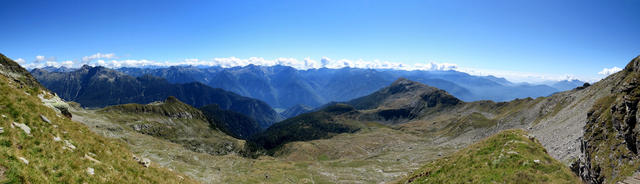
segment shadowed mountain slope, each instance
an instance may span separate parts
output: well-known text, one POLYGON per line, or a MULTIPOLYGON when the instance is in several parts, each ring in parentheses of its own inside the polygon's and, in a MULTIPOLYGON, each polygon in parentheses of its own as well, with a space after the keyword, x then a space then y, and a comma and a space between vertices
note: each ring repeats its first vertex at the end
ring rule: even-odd
POLYGON ((43 85, 59 95, 65 100, 77 102, 86 107, 102 107, 121 104, 132 103, 144 104, 165 99, 170 96, 174 96, 184 102, 195 107, 199 107, 211 104, 216 104, 225 110, 229 110, 243 114, 252 118, 259 122, 261 127, 265 128, 282 119, 270 106, 261 101, 241 96, 231 92, 216 88, 212 88, 200 83, 172 84, 168 82, 164 79, 147 75, 139 77, 132 77, 117 71, 101 67, 91 67, 86 65, 81 68, 72 72, 49 72, 45 70, 35 69, 31 72, 43 85))
POLYGON ((298 141, 303 141, 328 138, 334 135, 342 133, 351 133, 356 131, 361 127, 360 123, 343 118, 341 116, 357 113, 353 107, 345 104, 336 104, 315 112, 307 113, 283 121, 275 124, 263 132, 258 134, 250 139, 259 148, 263 148, 267 150, 271 150, 289 142, 298 141))
POLYGON ((262 129, 256 121, 248 117, 238 113, 232 111, 221 109, 217 104, 213 104, 198 108, 203 112, 209 122, 213 124, 221 130, 234 137, 241 139, 247 139, 251 136, 257 133, 261 132, 262 129))

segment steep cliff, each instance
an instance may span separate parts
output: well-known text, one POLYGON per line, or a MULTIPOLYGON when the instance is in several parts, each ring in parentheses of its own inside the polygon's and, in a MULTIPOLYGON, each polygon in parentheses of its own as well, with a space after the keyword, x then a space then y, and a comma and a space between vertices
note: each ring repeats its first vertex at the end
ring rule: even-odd
POLYGON ((610 95, 599 99, 587 114, 587 119, 582 140, 581 150, 582 156, 572 164, 572 169, 581 176, 584 181, 590 183, 615 183, 634 173, 640 165, 638 161, 640 158, 638 145, 640 144, 640 126, 637 125, 640 120, 640 115, 638 111, 640 99, 640 88, 639 84, 640 76, 640 57, 637 57, 628 64, 624 70, 609 77, 617 81, 610 95))

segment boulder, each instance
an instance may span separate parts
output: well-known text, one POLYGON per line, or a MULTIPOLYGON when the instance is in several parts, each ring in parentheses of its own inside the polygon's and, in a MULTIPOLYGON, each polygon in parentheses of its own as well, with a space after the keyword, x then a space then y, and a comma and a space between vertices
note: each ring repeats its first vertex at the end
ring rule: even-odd
POLYGON ((150 163, 151 163, 150 159, 146 158, 143 158, 141 164, 145 167, 150 167, 150 163))
POLYGON ((89 167, 88 167, 86 171, 88 173, 86 174, 93 175, 95 174, 95 170, 93 168, 89 167))
POLYGON ((16 126, 22 129, 27 135, 32 135, 30 134, 31 132, 31 128, 29 127, 25 124, 13 122, 13 124, 11 125, 16 126))
POLYGON ((64 140, 65 146, 64 145, 63 149, 66 149, 73 150, 77 148, 68 140, 64 140))
POLYGON ((145 167, 149 167, 151 162, 150 159, 139 157, 138 157, 135 155, 133 155, 133 159, 137 162, 145 167))
POLYGON ((41 113, 40 118, 45 122, 51 124, 51 121, 43 115, 41 113))
POLYGON ((23 163, 28 165, 29 163, 30 162, 26 159, 22 157, 18 157, 18 159, 22 161, 23 163))

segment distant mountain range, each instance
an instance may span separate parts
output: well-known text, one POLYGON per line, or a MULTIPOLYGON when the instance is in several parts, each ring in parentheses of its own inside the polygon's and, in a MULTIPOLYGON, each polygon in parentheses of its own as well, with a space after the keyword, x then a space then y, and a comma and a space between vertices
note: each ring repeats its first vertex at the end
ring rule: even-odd
MULTIPOLYGON (((496 102, 488 100, 465 101, 444 90, 409 79, 414 75, 406 75, 375 91, 357 98, 317 106, 314 110, 300 103, 279 113, 292 117, 274 124, 264 131, 259 130, 260 124, 247 116, 226 110, 234 107, 252 112, 258 112, 261 105, 269 107, 266 103, 196 82, 173 84, 164 79, 148 75, 133 77, 111 69, 86 66, 72 71, 52 68, 34 70, 30 73, 0 54, 0 87, 4 93, 0 98, 3 132, 0 137, 0 150, 9 159, 0 159, 0 168, 19 168, 6 175, 9 181, 59 181, 69 183, 70 179, 51 177, 50 173, 57 172, 96 183, 100 180, 77 174, 90 171, 98 176, 106 173, 102 179, 124 182, 122 173, 114 173, 109 167, 141 174, 127 180, 136 182, 175 183, 186 178, 153 168, 167 167, 206 182, 216 179, 221 183, 246 183, 251 180, 267 183, 305 182, 350 183, 360 181, 365 183, 394 182, 406 183, 479 182, 497 181, 531 183, 577 183, 579 177, 586 183, 637 183, 640 154, 640 132, 638 124, 640 97, 640 56, 635 58, 622 70, 595 83, 574 88, 581 81, 568 81, 543 85, 515 84, 501 78, 472 76, 453 72, 432 72, 449 79, 429 78, 434 81, 462 86, 461 90, 472 94, 479 89, 491 89, 498 94, 509 95, 509 91, 498 93, 488 86, 498 86, 516 91, 543 88, 573 88, 547 97, 517 99, 506 102, 496 102), (67 103, 48 91, 54 91, 80 102, 86 107, 98 107, 101 101, 106 104, 151 100, 169 94, 178 98, 169 97, 163 102, 118 105, 99 109, 78 108, 77 103, 67 103), (142 171, 150 162, 142 161, 120 144, 126 144, 137 154, 153 159, 154 164, 142 171), (43 172, 28 166, 29 162, 46 167, 43 172), (63 116, 62 109, 70 109, 72 116, 63 116), (63 151, 36 151, 41 148, 58 149, 63 151), (54 171, 45 170, 54 167, 67 168, 54 171), (138 181, 138 177, 156 179, 138 181), (185 103, 191 103, 201 108, 197 109, 185 103), (39 77, 43 85, 31 76, 39 77), (77 126, 80 121, 87 126, 77 126)), ((324 89, 326 93, 350 93, 354 86, 369 87, 363 82, 325 78, 319 73, 295 70, 296 75, 315 84, 343 84, 342 88, 324 89)), ((357 75, 340 75, 346 78, 394 77, 401 74, 374 70, 361 70, 357 75)), ((326 69, 327 76, 337 76, 337 72, 350 70, 326 69)), ((281 116, 271 109, 271 116, 281 116)))
POLYGON ((121 104, 132 103, 144 104, 156 101, 161 101, 170 96, 174 96, 185 103, 195 107, 200 107, 212 104, 217 104, 220 108, 240 113, 252 118, 258 122, 262 128, 266 128, 275 122, 282 120, 279 114, 272 109, 269 105, 259 100, 241 96, 240 95, 217 88, 213 88, 198 82, 193 82, 181 84, 173 84, 164 79, 148 75, 133 77, 117 71, 103 67, 91 67, 86 65, 81 68, 73 71, 61 72, 50 72, 44 69, 35 69, 30 72, 40 83, 57 94, 62 98, 68 101, 74 101, 79 103, 85 107, 102 107, 121 104))
POLYGON ((242 67, 226 68, 218 67, 174 66, 165 68, 121 68, 116 70, 134 76, 151 75, 164 78, 173 83, 200 82, 209 86, 228 90, 244 96, 260 99, 275 108, 286 109, 300 104, 312 107, 317 107, 333 101, 345 101, 369 94, 390 84, 397 79, 402 77, 445 90, 463 101, 489 100, 498 101, 506 101, 519 98, 547 96, 556 92, 567 90, 580 86, 585 83, 577 80, 556 82, 543 85, 538 85, 523 83, 513 83, 505 79, 492 76, 476 76, 456 71, 423 71, 383 70, 352 68, 331 69, 325 68, 318 69, 300 70, 286 66, 263 66, 249 65, 242 67))

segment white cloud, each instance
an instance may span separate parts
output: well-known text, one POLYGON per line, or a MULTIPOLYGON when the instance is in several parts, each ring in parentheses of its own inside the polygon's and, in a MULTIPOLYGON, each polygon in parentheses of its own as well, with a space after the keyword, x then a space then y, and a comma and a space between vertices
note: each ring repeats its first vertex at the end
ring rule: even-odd
POLYGON ((90 56, 86 56, 82 57, 82 61, 85 62, 91 61, 97 59, 111 59, 115 58, 115 54, 113 53, 101 54, 103 53, 97 53, 90 56))
POLYGON ((60 63, 60 65, 68 68, 72 68, 74 63, 73 61, 69 60, 65 61, 64 61, 60 63))
POLYGON ((25 59, 19 58, 15 60, 17 63, 21 65, 25 63, 27 61, 23 60, 25 59))
POLYGON ((36 58, 34 62, 37 63, 41 62, 45 60, 45 56, 39 55, 38 55, 34 58, 36 58))
MULTIPOLYGON (((217 66, 225 68, 251 65, 268 66, 281 65, 293 67, 302 70, 320 68, 342 68, 346 67, 355 68, 380 69, 413 70, 440 71, 453 70, 481 76, 492 75, 498 77, 503 77, 514 82, 524 82, 535 83, 547 81, 554 81, 578 79, 591 82, 599 80, 601 78, 588 79, 566 74, 561 75, 557 74, 530 73, 511 71, 492 70, 460 67, 456 64, 440 62, 426 61, 420 63, 408 64, 397 62, 374 60, 366 60, 332 59, 328 57, 323 57, 318 60, 307 58, 301 60, 283 57, 274 59, 267 59, 260 57, 252 57, 243 59, 235 57, 204 59, 191 58, 180 61, 156 61, 144 59, 118 59, 114 53, 103 54, 97 53, 92 55, 82 57, 81 62, 76 62, 69 60, 62 62, 55 62, 55 58, 46 58, 43 56, 36 56, 36 61, 48 61, 44 63, 35 62, 29 63, 24 62, 20 64, 27 68, 38 68, 48 66, 58 67, 63 66, 71 68, 88 63, 92 66, 103 66, 111 68, 132 67, 147 67, 151 66, 164 67, 181 65, 202 66, 217 66)), ((598 74, 607 75, 617 72, 620 68, 615 67, 608 69, 604 69, 598 74)))
POLYGON ((45 66, 56 67, 60 67, 60 64, 57 62, 47 61, 46 63, 45 61, 45 66))
POLYGON ((607 76, 622 70, 623 69, 613 66, 615 67, 609 68, 605 68, 601 71, 597 73, 600 75, 602 75, 607 76))

